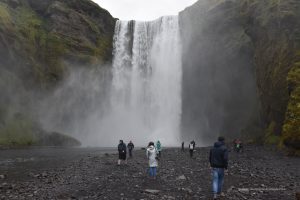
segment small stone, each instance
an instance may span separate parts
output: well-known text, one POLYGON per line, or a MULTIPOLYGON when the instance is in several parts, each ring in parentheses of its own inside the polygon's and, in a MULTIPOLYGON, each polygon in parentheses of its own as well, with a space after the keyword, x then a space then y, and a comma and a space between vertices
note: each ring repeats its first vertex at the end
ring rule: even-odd
POLYGON ((180 180, 186 180, 186 177, 183 175, 180 176, 175 179, 180 180))
POLYGON ((227 189, 227 193, 228 193, 235 189, 235 187, 234 186, 230 186, 230 187, 231 188, 227 189))
POLYGON ((146 189, 145 192, 148 193, 153 194, 157 194, 161 191, 157 190, 151 189, 146 189))
POLYGON ((192 193, 194 192, 189 188, 183 188, 183 190, 191 194, 192 193))
POLYGON ((166 199, 171 200, 175 200, 175 197, 171 196, 165 196, 166 199))

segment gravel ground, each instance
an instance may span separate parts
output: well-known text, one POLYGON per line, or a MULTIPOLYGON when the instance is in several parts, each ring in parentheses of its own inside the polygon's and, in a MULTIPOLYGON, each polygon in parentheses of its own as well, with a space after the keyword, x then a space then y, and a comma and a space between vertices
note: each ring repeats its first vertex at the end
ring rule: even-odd
MULTIPOLYGON (((133 159, 128 159, 127 165, 117 166, 117 154, 110 149, 75 149, 46 149, 24 150, 0 150, 0 199, 129 199, 211 199, 211 170, 208 164, 208 156, 209 148, 197 148, 193 159, 189 157, 188 151, 182 152, 178 149, 172 148, 163 150, 158 169, 158 176, 156 180, 150 179, 147 175, 147 163, 144 150, 135 150, 133 159)), ((235 200, 246 199, 273 199, 283 200, 296 199, 296 193, 300 191, 300 158, 287 157, 281 153, 259 146, 248 146, 243 153, 230 152, 229 157, 230 161, 228 173, 225 177, 224 188, 224 196, 220 199, 231 199, 235 200)))

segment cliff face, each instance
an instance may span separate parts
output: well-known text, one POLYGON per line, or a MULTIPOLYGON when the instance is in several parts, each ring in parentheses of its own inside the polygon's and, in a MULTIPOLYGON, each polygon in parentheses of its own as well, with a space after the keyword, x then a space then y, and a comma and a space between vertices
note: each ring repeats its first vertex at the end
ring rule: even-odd
POLYGON ((182 31, 183 46, 185 53, 183 63, 184 69, 184 84, 183 123, 184 131, 191 128, 198 129, 203 126, 201 117, 204 108, 212 117, 205 120, 212 127, 209 131, 216 135, 221 134, 232 136, 230 129, 240 132, 243 128, 249 137, 259 137, 267 142, 276 143, 280 141, 288 147, 299 148, 299 133, 299 71, 299 1, 291 0, 282 1, 258 0, 217 0, 211 1, 201 0, 194 5, 184 11, 180 14, 182 31), (217 120, 215 116, 220 116, 220 112, 214 112, 212 105, 222 109, 225 114, 217 120), (213 85, 206 86, 207 76, 203 77, 203 72, 207 73, 212 74, 210 78, 213 85), (208 103, 203 104, 203 98, 209 100, 207 95, 211 93, 215 93, 208 103), (194 124, 189 124, 189 116, 192 114, 187 112, 193 112, 194 124), (224 128, 214 129, 224 123, 231 128, 224 128), (196 99, 190 100, 193 94, 198 94, 196 99), (225 85, 232 89, 225 90, 225 85), (222 83, 216 84, 219 80, 222 83), (218 75, 218 71, 223 74, 218 75))
POLYGON ((293 149, 300 149, 300 138, 299 87, 299 47, 300 43, 299 39, 300 23, 300 2, 293 0, 287 0, 285 1, 246 1, 241 4, 241 9, 246 20, 245 29, 254 44, 255 50, 254 56, 255 64, 257 87, 261 103, 262 115, 265 131, 267 141, 276 139, 293 151, 293 149))
POLYGON ((0 87, 1 91, 0 106, 0 143, 12 143, 11 140, 16 140, 15 143, 20 141, 31 142, 32 132, 36 129, 40 129, 34 118, 36 118, 34 109, 40 99, 45 98, 44 94, 56 88, 74 66, 94 68, 100 68, 107 63, 110 63, 112 58, 112 41, 114 32, 115 20, 108 12, 89 0, 0 0, 0 87))
POLYGON ((99 64, 111 61, 112 42, 115 20, 108 12, 89 0, 84 0, 74 1, 70 0, 66 1, 44 0, 0 0, 0 65, 8 71, 17 72, 23 76, 28 77, 37 83, 42 84, 47 84, 52 81, 54 82, 62 78, 67 62, 71 64, 99 64))
POLYGON ((223 2, 217 1, 206 1, 200 0, 193 6, 180 13, 180 23, 183 48, 183 108, 182 125, 184 134, 191 135, 196 138, 200 139, 206 143, 214 141, 218 135, 223 135, 236 137, 242 132, 247 132, 246 128, 251 126, 257 129, 258 125, 258 99, 256 93, 253 63, 253 44, 241 25, 242 20, 239 16, 238 8, 236 4, 230 1, 223 2))

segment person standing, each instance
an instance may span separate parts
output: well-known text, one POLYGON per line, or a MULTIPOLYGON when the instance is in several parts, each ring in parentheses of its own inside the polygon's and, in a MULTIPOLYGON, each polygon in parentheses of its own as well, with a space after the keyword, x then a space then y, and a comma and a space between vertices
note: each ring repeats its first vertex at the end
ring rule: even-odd
POLYGON ((213 181, 212 180, 213 184, 212 183, 213 189, 213 198, 216 199, 221 193, 224 180, 224 170, 227 170, 228 164, 228 151, 225 145, 225 138, 223 137, 219 137, 217 142, 214 143, 214 147, 210 150, 209 158, 210 166, 212 167, 213 181))
POLYGON ((189 145, 189 149, 190 157, 192 158, 193 157, 194 147, 193 141, 191 141, 189 145))
POLYGON ((182 142, 181 147, 181 151, 184 152, 184 142, 182 142))
POLYGON ((234 145, 233 149, 238 153, 242 151, 242 147, 243 149, 242 143, 240 139, 235 139, 233 143, 234 145))
POLYGON ((146 155, 148 159, 149 163, 149 175, 150 177, 155 179, 156 178, 156 174, 158 165, 157 156, 157 152, 153 142, 150 142, 148 145, 146 152, 146 155))
POLYGON ((130 141, 127 146, 129 153, 129 157, 132 158, 132 152, 134 148, 134 143, 133 145, 132 141, 130 141))
POLYGON ((193 147, 195 150, 195 146, 196 144, 194 140, 192 141, 193 147))
POLYGON ((124 140, 120 140, 119 143, 118 147, 119 157, 118 162, 118 166, 120 166, 122 160, 126 162, 124 163, 127 164, 126 161, 126 153, 127 155, 126 144, 122 141, 124 140))
POLYGON ((158 152, 159 159, 161 156, 162 147, 160 141, 158 140, 156 144, 156 149, 158 152))

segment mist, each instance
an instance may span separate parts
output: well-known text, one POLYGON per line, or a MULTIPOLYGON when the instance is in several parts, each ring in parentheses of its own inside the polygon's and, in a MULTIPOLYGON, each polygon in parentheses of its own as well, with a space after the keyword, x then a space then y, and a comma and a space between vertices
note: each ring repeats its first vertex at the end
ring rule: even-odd
POLYGON ((218 5, 219 1, 210 1, 202 0, 180 13, 180 20, 181 34, 183 46, 183 94, 182 137, 191 139, 195 138, 200 144, 205 145, 211 144, 219 135, 228 136, 229 138, 240 137, 248 131, 251 135, 258 131, 252 127, 259 127, 259 102, 256 87, 255 70, 253 61, 253 46, 250 39, 246 33, 240 19, 234 19, 236 13, 229 13, 235 5, 230 2, 218 5), (214 10, 208 9, 212 7, 214 4, 214 10))
POLYGON ((38 118, 43 128, 49 131, 56 131, 70 135, 81 141, 83 146, 101 146, 106 144, 101 142, 105 137, 105 135, 101 134, 97 128, 97 124, 100 124, 100 119, 104 117, 108 111, 109 103, 109 98, 108 100, 111 76, 110 73, 111 66, 107 65, 102 66, 98 66, 94 68, 79 66, 73 66, 69 69, 67 74, 63 81, 59 84, 53 92, 43 96, 37 106, 38 118))

